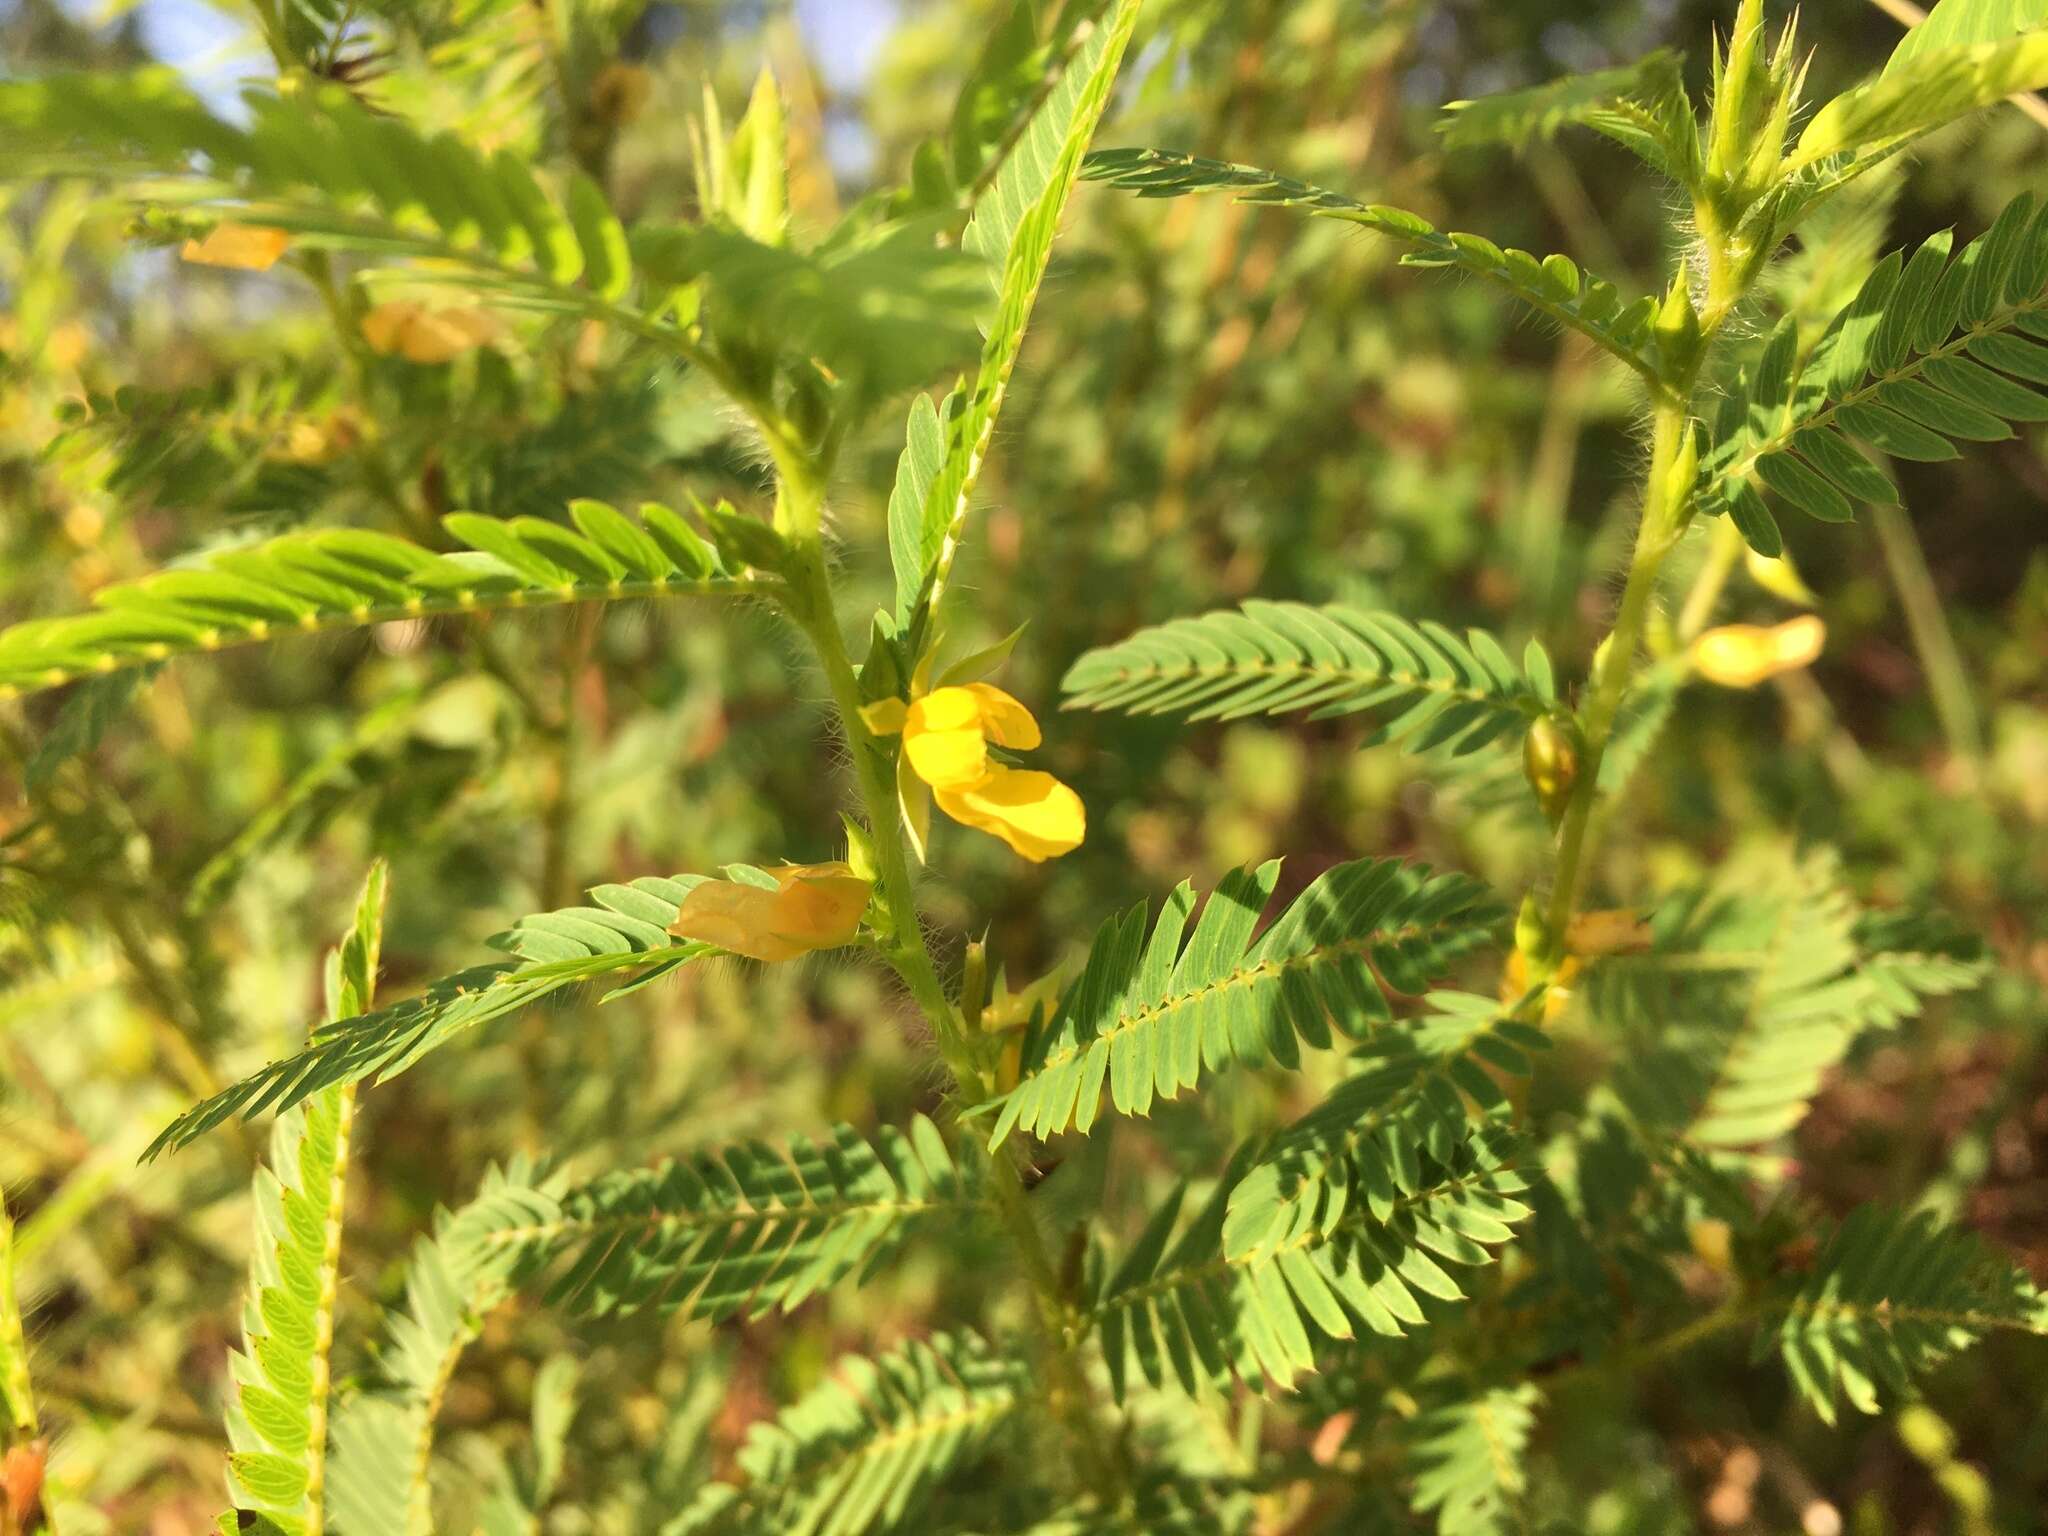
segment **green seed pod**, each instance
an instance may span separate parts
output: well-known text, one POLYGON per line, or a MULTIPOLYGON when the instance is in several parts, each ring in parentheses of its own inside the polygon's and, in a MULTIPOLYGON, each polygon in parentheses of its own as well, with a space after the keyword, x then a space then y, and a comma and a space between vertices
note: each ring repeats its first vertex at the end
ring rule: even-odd
POLYGON ((969 940, 964 949, 959 1000, 960 1009, 965 1027, 971 1038, 981 1032, 989 995, 989 981, 985 940, 969 940))
POLYGON ((1561 820, 1578 775, 1579 759, 1575 730, 1552 715, 1538 717, 1530 726, 1523 744, 1524 773, 1553 828, 1561 820))

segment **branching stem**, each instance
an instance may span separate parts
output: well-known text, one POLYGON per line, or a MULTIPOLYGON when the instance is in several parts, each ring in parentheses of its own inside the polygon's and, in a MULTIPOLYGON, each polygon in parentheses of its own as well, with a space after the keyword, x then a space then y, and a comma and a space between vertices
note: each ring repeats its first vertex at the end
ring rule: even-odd
MULTIPOLYGON (((824 476, 813 462, 777 451, 780 483, 776 523, 790 538, 787 603, 816 650, 859 781, 874 854, 882 942, 876 948, 903 982, 933 1031, 935 1042, 954 1079, 956 1097, 972 1103, 986 1097, 990 1085, 980 1053, 940 978, 920 922, 896 792, 893 758, 862 720, 858 680, 842 636, 819 535, 824 476)), ((1062 1282, 1029 1204, 1013 1150, 1006 1146, 991 1159, 990 1180, 998 1213, 1013 1242, 1032 1295, 1032 1312, 1045 1367, 1043 1386, 1049 1408, 1065 1430, 1083 1481, 1106 1499, 1119 1494, 1124 1482, 1111 1437, 1099 1424, 1094 1393, 1078 1354, 1086 1326, 1062 1282)))

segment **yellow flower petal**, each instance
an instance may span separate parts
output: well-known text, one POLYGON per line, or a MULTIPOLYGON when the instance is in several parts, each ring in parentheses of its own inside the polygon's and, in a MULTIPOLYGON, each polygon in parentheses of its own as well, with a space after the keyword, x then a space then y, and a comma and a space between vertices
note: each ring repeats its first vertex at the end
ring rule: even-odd
POLYGON ((202 239, 187 239, 180 250, 181 259, 191 263, 255 271, 267 271, 290 246, 290 235, 285 231, 268 227, 224 223, 217 226, 202 239))
POLYGON ((1709 681, 1730 688, 1750 688, 1779 674, 1810 665, 1820 655, 1825 639, 1825 626, 1817 616, 1807 615, 1773 627, 1746 625, 1724 626, 1707 631, 1694 642, 1692 657, 1696 671, 1709 681))
POLYGON ((963 789, 979 781, 988 771, 987 746, 980 701, 966 688, 941 688, 916 700, 908 707, 903 728, 903 751, 917 776, 936 789, 963 789))
POLYGON ((728 881, 707 880, 689 891, 670 930, 672 934, 762 961, 783 961, 802 953, 802 948, 774 933, 776 909, 781 893, 728 881))
POLYGON ((361 332, 374 350, 387 355, 395 354, 417 364, 443 364, 495 336, 496 324, 486 312, 476 307, 436 310, 410 301, 394 300, 377 305, 363 319, 361 332))
POLYGON ((907 707, 903 699, 891 697, 878 700, 863 706, 859 712, 863 723, 870 732, 877 735, 895 735, 903 731, 907 717, 907 707))
POLYGON ((398 352, 405 331, 419 311, 419 306, 407 301, 389 301, 373 307, 363 318, 361 325, 362 334, 374 351, 388 355, 398 352))
POLYGON ((1773 632, 1776 657, 1781 671, 1809 666, 1819 658, 1824 648, 1826 634, 1825 623, 1818 616, 1806 615, 1778 625, 1773 632))
POLYGON ((1001 746, 1019 750, 1035 750, 1041 743, 1042 737, 1038 724, 1027 708, 1017 699, 993 685, 978 682, 964 685, 965 691, 973 695, 979 708, 984 736, 1001 746))
POLYGON ((961 789, 934 785, 934 797, 939 807, 956 820, 1001 839, 1017 853, 1034 862, 1063 855, 1079 845, 1085 837, 1085 810, 1077 793, 1048 773, 999 767, 991 769, 979 783, 961 789))
POLYGON ((1594 958, 1644 951, 1650 947, 1651 933, 1649 926, 1631 910, 1585 911, 1572 917, 1567 928, 1566 949, 1571 956, 1594 958))
POLYGON ((728 880, 705 880, 688 893, 669 932, 751 958, 769 962, 787 960, 809 951, 843 945, 853 940, 872 888, 841 861, 817 865, 787 866, 769 872, 779 883, 775 890, 728 880))
POLYGON ((896 767, 896 784, 899 807, 914 856, 920 865, 926 862, 930 833, 931 807, 931 790, 916 774, 905 755, 899 755, 896 767))
POLYGON ((1786 601, 1808 607, 1814 606, 1820 599, 1804 582, 1789 556, 1769 557, 1758 554, 1754 549, 1749 549, 1744 557, 1749 577, 1766 591, 1786 601))

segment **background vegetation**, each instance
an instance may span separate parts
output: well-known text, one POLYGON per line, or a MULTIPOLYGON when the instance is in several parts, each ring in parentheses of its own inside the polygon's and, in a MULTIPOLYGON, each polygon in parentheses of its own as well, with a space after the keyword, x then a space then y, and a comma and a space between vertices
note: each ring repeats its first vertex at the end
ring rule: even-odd
MULTIPOLYGON (((390 997, 472 963, 486 936, 595 882, 837 852, 842 799, 821 686, 763 607, 625 603, 478 622, 418 621, 168 665, 136 686, 93 683, 7 707, 0 821, 0 1179, 63 1531, 207 1531, 221 1504, 222 1406, 252 1241, 248 1180, 265 1138, 234 1128, 150 1164, 137 1157, 175 1113, 296 1046, 322 1010, 321 969, 374 858, 391 869, 381 988, 390 997)), ((1200 726, 1053 709, 1068 664, 1146 624, 1255 597, 1345 601, 1541 641, 1578 674, 1609 619, 1637 508, 1639 392, 1587 342, 1531 323, 1481 285, 1431 279, 1359 229, 1210 198, 1151 203, 1084 185, 1068 215, 957 570, 967 649, 1030 624, 1002 680, 1044 723, 1043 764, 1080 790, 1092 824, 1080 851, 1042 866, 957 834, 921 887, 935 929, 979 933, 1016 988, 1075 958, 1105 914, 1282 853, 1284 898, 1342 859, 1406 854, 1519 891, 1541 868, 1544 830, 1341 719, 1200 726)), ((1896 464, 1904 505, 1840 528, 1780 518, 1829 640, 1821 662, 1754 691, 1696 692, 1651 748, 1605 835, 1601 905, 1644 904, 1711 869, 1818 843, 1842 850, 1842 881, 1871 907, 1934 906, 1987 944, 1986 980, 1861 1046, 1788 1140, 1780 1266, 1798 1269, 1802 1228, 1877 1198, 1968 1227, 2048 1278, 2048 434, 2029 425, 1948 465, 1896 464)), ((77 610, 106 583, 302 524, 417 534, 446 509, 556 518, 571 498, 763 501, 761 451, 702 378, 599 324, 511 318, 443 366, 377 352, 330 286, 179 262, 178 240, 78 182, 0 188, 0 606, 7 621, 77 610)), ((1595 139, 1450 153, 1432 126, 1443 103, 1679 46, 1696 86, 1727 8, 1668 0, 1427 4, 1354 0, 1158 0, 1098 143, 1165 145, 1287 172, 1537 251, 1568 250, 1633 294, 1663 287, 1670 210, 1622 151, 1595 139)), ((801 1127, 907 1125, 941 1090, 889 978, 831 957, 797 966, 710 965, 612 1006, 565 992, 359 1100, 339 1324, 342 1369, 356 1371, 417 1237, 508 1159, 554 1152, 586 1172, 801 1127)), ((1008 5, 951 0, 901 6, 450 0, 362 7, 361 43, 326 62, 389 111, 591 174, 625 216, 695 207, 688 134, 707 87, 734 119, 765 61, 788 99, 794 221, 817 230, 872 189, 907 181, 1008 5)), ((1588 1377, 1564 1356, 1527 1496, 1534 1515, 1595 1531, 2029 1532, 2048 1528, 2048 1343, 1997 1336, 1879 1414, 1828 1427, 1734 1335, 1588 1377)), ((1009 1297, 1002 1244, 967 1228, 904 1253, 884 1284, 717 1327, 645 1313, 573 1324, 531 1304, 492 1312, 445 1398, 449 1529, 651 1532, 733 1459, 748 1426, 816 1385, 840 1353, 870 1354, 1009 1297), (490 1526, 491 1501, 509 1487, 550 1510, 541 1526, 490 1526)), ((1783 292, 1949 225, 1968 238, 2042 178, 2041 117, 2007 107, 1927 141, 1876 196, 1785 260, 1783 292)), ((1177 1172, 1216 1167, 1234 1138, 1313 1101, 1303 1083, 1240 1075, 1119 1134, 1107 1206, 1135 1223, 1177 1172)), ((186 48, 198 12, 154 4, 110 14, 11 0, 0 8, 0 70, 127 65, 186 48)), ((888 602, 883 518, 902 431, 893 404, 842 449, 827 518, 844 579, 888 602)), ((1821 98, 1882 63, 1899 23, 1858 0, 1817 0, 1801 12, 1821 98)), ((230 51, 180 61, 211 88, 263 63, 255 15, 203 12, 230 51)), ((1775 620, 1789 603, 1738 572, 1722 615, 1775 620)), ((1698 1252, 1673 1283, 1714 1295, 1714 1229, 1695 1222, 1698 1252)), ((972 359, 971 333, 911 364, 933 380, 972 359)), ((1259 1451, 1257 1414, 1237 1417, 1218 1458, 1259 1451)), ((1342 1445, 1338 1407, 1297 1446, 1342 1445)), ((1172 1431, 1193 1445, 1224 1431, 1194 1413, 1172 1431)), ((1020 1432, 998 1455, 1046 1453, 1020 1432)))

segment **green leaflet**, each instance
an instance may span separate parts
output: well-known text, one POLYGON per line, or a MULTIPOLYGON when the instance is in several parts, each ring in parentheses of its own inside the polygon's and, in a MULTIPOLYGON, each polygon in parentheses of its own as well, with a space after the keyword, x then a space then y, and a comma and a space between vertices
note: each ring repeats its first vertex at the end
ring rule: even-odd
POLYGON ((1018 1536, 1229 1536, 1242 1527, 1230 1518, 1227 1487, 1201 1483, 1167 1484, 1146 1487, 1112 1508, 1104 1508, 1094 1500, 1085 1500, 1023 1530, 1018 1536))
MULTIPOLYGON (((282 841, 295 821, 326 794, 341 794, 358 783, 355 771, 361 759, 413 720, 422 707, 423 691, 411 688, 383 702, 354 722, 343 738, 300 772, 272 802, 261 810, 193 875, 186 889, 185 911, 195 916, 211 910, 235 885, 255 860, 282 841)), ((116 677, 137 679, 147 674, 127 671, 116 677)))
MULTIPOLYGON (((887 513, 888 544, 895 581, 895 619, 899 629, 907 623, 923 589, 925 578, 937 560, 946 525, 926 516, 932 504, 930 492, 943 465, 946 450, 945 435, 929 395, 919 392, 913 399, 887 513)), ((956 397, 948 396, 949 409, 956 397)))
POLYGON ((1050 195, 1063 204, 1072 184, 1073 165, 1092 138, 1135 19, 1134 6, 1118 6, 1118 12, 1086 38, 1030 118, 987 187, 977 199, 960 243, 986 263, 999 293, 1007 282, 1012 258, 1019 253, 1017 234, 1024 219, 1050 195))
MULTIPOLYGON (((269 1167, 258 1167, 254 1181, 255 1235, 241 1349, 229 1355, 230 1392, 226 1412, 228 1486, 234 1509, 256 1513, 290 1536, 318 1536, 324 1527, 330 1365, 353 1091, 344 1085, 317 1094, 276 1122, 269 1167)), ((371 869, 359 899, 352 928, 328 967, 328 1018, 341 1018, 367 1009, 373 995, 385 910, 386 872, 381 862, 371 869)))
POLYGON ((1032 1400, 1026 1363, 997 1354, 972 1333, 959 1332, 906 1343, 876 1358, 852 1354, 839 1361, 832 1376, 771 1420, 753 1425, 736 1459, 744 1481, 707 1483, 683 1512, 662 1528, 662 1536, 779 1536, 798 1530, 814 1536, 847 1536, 900 1529, 942 1480, 977 1458, 995 1433, 1032 1400))
MULTIPOLYGON (((1321 1103, 1271 1138, 1231 1193, 1223 1233, 1224 1252, 1236 1260, 1277 1253, 1311 1235, 1325 1235, 1344 1219, 1354 1200, 1365 1202, 1375 1220, 1389 1221, 1402 1201, 1417 1196, 1426 1160, 1449 1164, 1465 1141, 1508 1107, 1507 1093, 1490 1071, 1525 1078, 1532 1070, 1528 1053, 1548 1048, 1541 1030, 1519 1022, 1495 999, 1441 990, 1428 995, 1429 1015, 1381 1027, 1351 1059, 1352 1075, 1332 1089, 1321 1103)), ((1510 1235, 1501 1218, 1480 1229, 1470 1218, 1461 1230, 1500 1243, 1510 1235)))
POLYGON ((536 1373, 532 1395, 530 1447, 517 1466, 495 1450, 488 1464, 490 1481, 485 1502, 478 1516, 478 1536, 542 1536, 542 1519, 561 1479, 567 1436, 576 1414, 581 1367, 574 1357, 562 1353, 549 1358, 536 1373))
POLYGON ((871 400, 922 384, 940 369, 954 367, 979 339, 975 323, 986 302, 980 263, 935 241, 939 220, 923 217, 867 231, 849 222, 813 251, 793 251, 720 226, 659 226, 635 232, 638 265, 649 278, 675 287, 701 279, 708 287, 702 310, 706 323, 719 335, 743 337, 749 344, 816 359, 871 400))
POLYGON ((1440 231, 1415 214, 1391 206, 1373 205, 1265 170, 1156 149, 1114 149, 1090 154, 1082 174, 1146 197, 1172 197, 1212 191, 1232 192, 1239 201, 1301 208, 1309 215, 1358 224, 1415 248, 1401 258, 1405 266, 1456 268, 1496 283, 1539 312, 1583 334, 1653 383, 1661 379, 1668 361, 1654 327, 1656 302, 1647 295, 1625 304, 1614 285, 1594 277, 1562 254, 1537 258, 1522 250, 1501 248, 1479 235, 1440 231))
POLYGON ((57 75, 0 86, 0 124, 14 130, 26 171, 105 176, 109 168, 152 177, 144 204, 203 203, 210 214, 289 231, 301 247, 354 251, 407 264, 370 273, 420 283, 455 278, 467 294, 498 306, 607 321, 724 374, 701 345, 697 329, 670 314, 676 293, 702 281, 721 339, 758 337, 760 315, 775 315, 779 341, 875 398, 921 382, 974 344, 983 291, 976 261, 933 243, 931 224, 913 220, 874 230, 852 220, 812 252, 796 252, 775 243, 782 167, 772 88, 756 96, 735 147, 745 180, 735 191, 742 227, 657 225, 626 231, 594 182, 577 170, 544 182, 516 154, 484 154, 450 134, 426 135, 398 117, 374 112, 337 85, 282 96, 246 92, 247 128, 220 121, 170 77, 146 72, 127 76, 57 75))
POLYGON ((1041 91, 1048 63, 1049 47, 1039 42, 1032 0, 1014 0, 1006 17, 989 33, 956 101, 943 151, 937 142, 927 152, 946 165, 952 184, 965 187, 979 180, 1024 110, 1041 91))
POLYGON ((1218 1185, 1176 1238, 1185 1185, 1154 1212, 1144 1232, 1094 1296, 1086 1317, 1097 1328, 1117 1399, 1126 1399, 1134 1372, 1153 1387, 1178 1386, 1190 1395, 1239 1380, 1287 1391, 1301 1373, 1315 1368, 1317 1338, 1350 1340, 1358 1329, 1397 1338, 1429 1324, 1421 1298, 1458 1302, 1466 1292, 1441 1260, 1460 1267, 1483 1267, 1494 1260, 1485 1244, 1505 1241, 1530 1210, 1516 1198, 1528 1185, 1505 1158, 1505 1145, 1472 1135, 1446 1150, 1446 1161, 1422 1157, 1411 1189, 1378 1215, 1362 1200, 1327 1221, 1312 1222, 1283 1246, 1233 1256, 1225 1245, 1226 1211, 1257 1145, 1242 1147, 1218 1185))
POLYGON ((1787 163, 1794 171, 1841 153, 1860 150, 1867 156, 1881 153, 2010 95, 2048 85, 2048 27, 2037 26, 2032 30, 1963 45, 1916 49, 1901 60, 1895 57, 1881 75, 1829 101, 1812 118, 1787 163))
POLYGON ((1375 739, 1404 742, 1417 752, 1447 746, 1454 757, 1477 750, 1506 733, 1522 731, 1554 701, 1548 658, 1533 645, 1519 669, 1491 636, 1474 629, 1464 640, 1436 623, 1411 624, 1399 617, 1344 606, 1250 601, 1242 609, 1171 621, 1081 656, 1061 681, 1069 707, 1226 719, 1312 710, 1318 720, 1374 708, 1393 714, 1375 739))
POLYGON ((1998 41, 2015 33, 2048 25, 2048 0, 1938 0, 1922 22, 1908 30, 1888 59, 1883 72, 1887 75, 1913 64, 1924 55, 1948 48, 1998 41))
POLYGON ((1502 1536, 1525 1527, 1519 1517, 1519 1504, 1527 1485, 1525 1460, 1542 1395, 1535 1383, 1524 1383, 1510 1387, 1495 1387, 1467 1397, 1455 1385, 1435 1394, 1436 1401, 1406 1426, 1403 1438, 1408 1470, 1413 1480, 1411 1503, 1418 1512, 1434 1514, 1439 1536, 1502 1536))
POLYGON ((1986 970, 1983 957, 1925 925, 1885 922, 1857 913, 1831 860, 1815 858, 1792 866, 1770 862, 1730 870, 1719 884, 1682 893, 1654 914, 1654 946, 1644 955, 1609 958, 1593 968, 1585 990, 1595 1017, 1627 1043, 1627 1058, 1615 1086, 1638 1120, 1654 1133, 1727 1153, 1773 1142, 1797 1126, 1825 1075, 1866 1030, 1890 1028, 1919 1012, 1921 1000, 1973 986, 1986 970))
POLYGON ((1603 129, 1618 116, 1627 125, 1638 114, 1647 114, 1674 90, 1682 92, 1679 78, 1684 58, 1672 50, 1660 49, 1630 64, 1610 69, 1567 75, 1527 89, 1447 103, 1436 127, 1450 149, 1501 143, 1519 149, 1538 138, 1550 139, 1566 126, 1585 125, 1603 129))
POLYGON ((835 1126, 822 1145, 794 1136, 784 1148, 753 1140, 649 1169, 613 1172, 563 1194, 543 1224, 506 1228, 490 1235, 489 1243, 516 1255, 522 1275, 560 1268, 548 1291, 548 1303, 601 1317, 651 1306, 713 1321, 791 1309, 858 1270, 864 1272, 885 1259, 912 1231, 936 1219, 957 1223, 977 1210, 980 1196, 977 1166, 957 1163, 934 1124, 918 1115, 906 1134, 886 1126, 870 1141, 848 1125, 835 1126))
POLYGON ((378 1386, 344 1401, 335 1420, 329 1506, 338 1536, 435 1536, 430 1480, 435 1424, 443 1396, 460 1354, 480 1332, 486 1316, 511 1296, 517 1251, 490 1241, 492 1232, 547 1221, 557 1209, 558 1184, 517 1159, 506 1167, 490 1169, 475 1200, 455 1212, 437 1211, 432 1236, 419 1239, 407 1270, 403 1306, 389 1317, 378 1386))
POLYGON ((148 681, 154 669, 146 668, 85 680, 66 697, 52 726, 25 767, 26 786, 33 791, 45 788, 64 764, 95 749, 113 723, 124 715, 141 686, 148 681))
POLYGON ((1064 209, 1111 91, 1140 10, 1140 0, 1116 0, 1109 14, 1078 49, 1053 93, 1041 104, 977 205, 962 244, 1000 267, 997 304, 972 386, 943 412, 945 445, 943 461, 925 489, 922 515, 898 545, 892 506, 892 560, 897 560, 899 609, 903 609, 904 573, 913 563, 919 566, 915 603, 935 598, 943 588, 1050 255, 1064 209))
POLYGON ((1878 1413, 1881 1393, 1902 1394, 1930 1367, 1992 1329, 2013 1328, 2048 1334, 2048 1307, 2021 1270, 1991 1252, 1971 1233, 1939 1227, 1932 1217, 1865 1205, 1850 1213, 1797 1289, 1782 1299, 1785 1314, 1775 1330, 1778 1350, 1797 1388, 1825 1423, 1835 1424, 1841 1400, 1863 1413, 1878 1413))
POLYGON ((643 974, 625 986, 641 984, 714 951, 709 945, 673 939, 666 931, 691 887, 702 877, 686 875, 672 878, 643 877, 628 884, 597 886, 590 893, 596 905, 528 916, 491 941, 519 959, 474 967, 433 983, 422 995, 322 1027, 306 1051, 266 1067, 178 1117, 148 1147, 144 1160, 183 1146, 233 1117, 287 1110, 321 1090, 370 1078, 387 1081, 459 1033, 517 1010, 578 982, 635 970, 643 974))
POLYGON ((1952 236, 1939 231, 1910 254, 1894 252, 1879 263, 1829 327, 1800 355, 1792 320, 1783 322, 1722 404, 1696 493, 1703 510, 1729 513, 1759 553, 1779 553, 1779 533, 1760 492, 1764 489, 1823 521, 1847 520, 1859 502, 1896 502, 1899 496, 1887 473, 1851 443, 1856 438, 1891 456, 1931 462, 1955 458, 1958 441, 1994 441, 2013 435, 2009 422, 2048 420, 2048 350, 2031 338, 2048 326, 2048 209, 2025 193, 2007 205, 1988 230, 1951 258, 1952 236))
POLYGON ((1196 895, 1186 881, 1169 896, 1148 940, 1143 903, 1102 925, 1083 970, 1048 1021, 1025 1039, 1018 1086, 998 1101, 991 1148, 1019 1128, 1047 1137, 1070 1128, 1086 1134, 1099 1114, 1105 1085, 1117 1113, 1141 1115, 1227 1064, 1298 1066, 1300 1042, 1327 1049, 1332 1020, 1343 1034, 1358 1037, 1391 1014, 1378 975, 1403 991, 1420 992, 1453 957, 1488 939, 1501 914, 1478 881, 1389 860, 1366 859, 1328 869, 1252 939, 1279 875, 1279 861, 1226 875, 1188 934, 1196 895))
POLYGON ((468 513, 450 513, 443 525, 466 548, 443 555, 390 535, 346 528, 297 533, 208 556, 202 562, 101 589, 95 613, 28 621, 0 631, 0 699, 188 654, 301 634, 360 628, 390 620, 637 597, 742 593, 758 589, 760 578, 743 573, 671 510, 644 504, 638 525, 600 503, 581 501, 572 507, 579 531, 537 518, 494 519, 468 513))
POLYGON ((289 230, 307 244, 461 261, 493 278, 504 296, 546 307, 620 316, 639 328, 653 322, 617 307, 631 280, 624 232, 593 184, 572 174, 565 195, 545 186, 516 154, 485 155, 447 134, 427 137, 398 119, 370 111, 341 86, 324 85, 284 98, 249 91, 246 129, 217 118, 166 69, 122 75, 57 74, 0 88, 0 122, 10 129, 20 168, 105 174, 108 167, 184 178, 185 186, 158 189, 193 199, 238 199, 230 216, 289 230))

